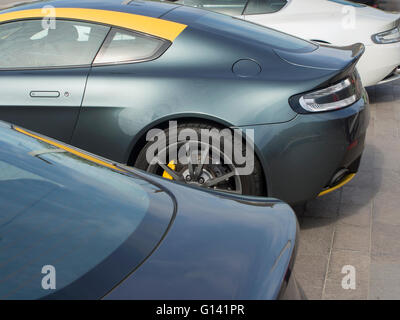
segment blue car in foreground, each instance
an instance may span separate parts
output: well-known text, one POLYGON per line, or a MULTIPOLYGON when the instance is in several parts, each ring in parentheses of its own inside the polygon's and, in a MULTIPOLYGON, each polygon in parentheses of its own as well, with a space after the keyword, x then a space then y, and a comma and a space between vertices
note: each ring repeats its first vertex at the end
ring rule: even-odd
POLYGON ((293 272, 297 241, 297 219, 289 206, 277 200, 216 193, 179 184, 117 164, 21 128, 0 122, 0 299, 253 299, 302 298, 302 294, 296 283, 293 272))

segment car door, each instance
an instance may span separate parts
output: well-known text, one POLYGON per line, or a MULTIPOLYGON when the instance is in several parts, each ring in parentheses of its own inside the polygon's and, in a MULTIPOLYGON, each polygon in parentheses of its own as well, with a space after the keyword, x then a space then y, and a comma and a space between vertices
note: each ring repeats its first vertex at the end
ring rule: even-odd
POLYGON ((69 20, 56 20, 52 26, 45 26, 41 20, 24 20, 0 25, 0 119, 66 142, 70 141, 79 113, 91 64, 106 36, 110 29, 110 27, 69 20))

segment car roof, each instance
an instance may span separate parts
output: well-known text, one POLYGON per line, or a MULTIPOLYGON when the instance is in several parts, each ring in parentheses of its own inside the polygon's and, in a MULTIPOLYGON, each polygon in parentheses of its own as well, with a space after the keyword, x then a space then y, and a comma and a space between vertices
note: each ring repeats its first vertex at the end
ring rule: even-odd
POLYGON ((208 35, 207 39, 212 38, 226 39, 230 41, 234 40, 238 43, 245 43, 249 51, 253 48, 263 50, 273 48, 281 49, 299 47, 307 52, 315 50, 315 46, 303 40, 260 25, 254 24, 225 15, 182 5, 153 1, 131 0, 133 1, 115 0, 53 0, 49 1, 38 1, 0 11, 0 23, 31 19, 39 19, 55 17, 59 19, 70 19, 103 24, 118 27, 140 32, 168 40, 172 42, 189 26, 192 31, 196 30, 208 35))
POLYGON ((0 16, 0 23, 25 19, 30 19, 45 18, 53 15, 58 18, 69 19, 74 19, 110 25, 133 30, 153 35, 172 41, 188 26, 188 25, 177 22, 167 20, 160 17, 180 6, 177 5, 150 1, 96 0, 55 0, 53 1, 37 1, 17 6, 1 11, 0 16), (51 12, 52 8, 56 11, 51 12))
POLYGON ((179 6, 178 5, 153 1, 129 0, 48 0, 26 1, 21 0, 19 5, 15 5, 3 11, 4 12, 8 12, 42 8, 45 6, 52 6, 56 8, 82 8, 104 10, 117 11, 127 13, 142 15, 150 17, 159 18, 169 11, 179 6))

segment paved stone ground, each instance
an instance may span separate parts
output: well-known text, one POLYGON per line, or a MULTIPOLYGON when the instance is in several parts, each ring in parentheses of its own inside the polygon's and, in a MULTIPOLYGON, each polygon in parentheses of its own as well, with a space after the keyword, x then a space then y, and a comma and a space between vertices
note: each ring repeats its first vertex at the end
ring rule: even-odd
MULTIPOLYGON (((300 245, 296 267, 296 276, 310 299, 400 299, 400 82, 368 88, 371 104, 371 121, 367 136, 366 147, 359 173, 353 181, 340 190, 308 203, 306 211, 298 214, 301 228, 300 245), (356 269, 356 290, 344 290, 340 284, 344 276, 341 272, 343 265, 353 265, 356 269)), ((400 11, 400 0, 381 0, 381 8, 400 11)))
POLYGON ((301 232, 296 274, 299 281, 310 299, 400 299, 400 81, 395 83, 368 88, 371 102, 371 121, 367 136, 366 147, 359 174, 348 185, 337 191, 308 203, 305 212, 299 213, 301 232), (342 290, 341 282, 344 275, 341 271, 344 265, 353 265, 356 269, 356 290, 342 290))

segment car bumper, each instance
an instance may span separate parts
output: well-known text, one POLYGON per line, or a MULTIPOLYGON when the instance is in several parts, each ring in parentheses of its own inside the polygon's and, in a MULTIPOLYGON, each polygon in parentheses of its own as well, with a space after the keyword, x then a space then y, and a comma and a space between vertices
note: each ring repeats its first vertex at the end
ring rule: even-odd
POLYGON ((369 86, 395 80, 399 78, 394 74, 394 70, 400 66, 400 42, 392 44, 379 44, 367 45, 364 54, 358 63, 357 66, 359 72, 364 86, 369 86))
POLYGON ((289 280, 287 287, 285 291, 279 299, 280 300, 308 300, 306 295, 304 291, 298 282, 295 277, 295 274, 292 274, 289 280))
POLYGON ((267 195, 280 199, 291 204, 301 203, 317 197, 322 191, 341 181, 338 175, 335 182, 333 178, 344 168, 343 175, 357 172, 359 163, 363 152, 367 128, 369 123, 369 103, 367 94, 364 90, 363 98, 351 106, 337 111, 314 114, 299 115, 294 119, 285 123, 245 127, 241 129, 253 129, 256 152, 262 164, 266 178, 267 195))
POLYGON ((293 249, 291 257, 283 281, 278 298, 280 300, 307 300, 307 298, 299 283, 297 281, 295 275, 296 271, 295 262, 297 255, 299 243, 299 236, 300 232, 299 225, 297 222, 295 245, 293 249))

